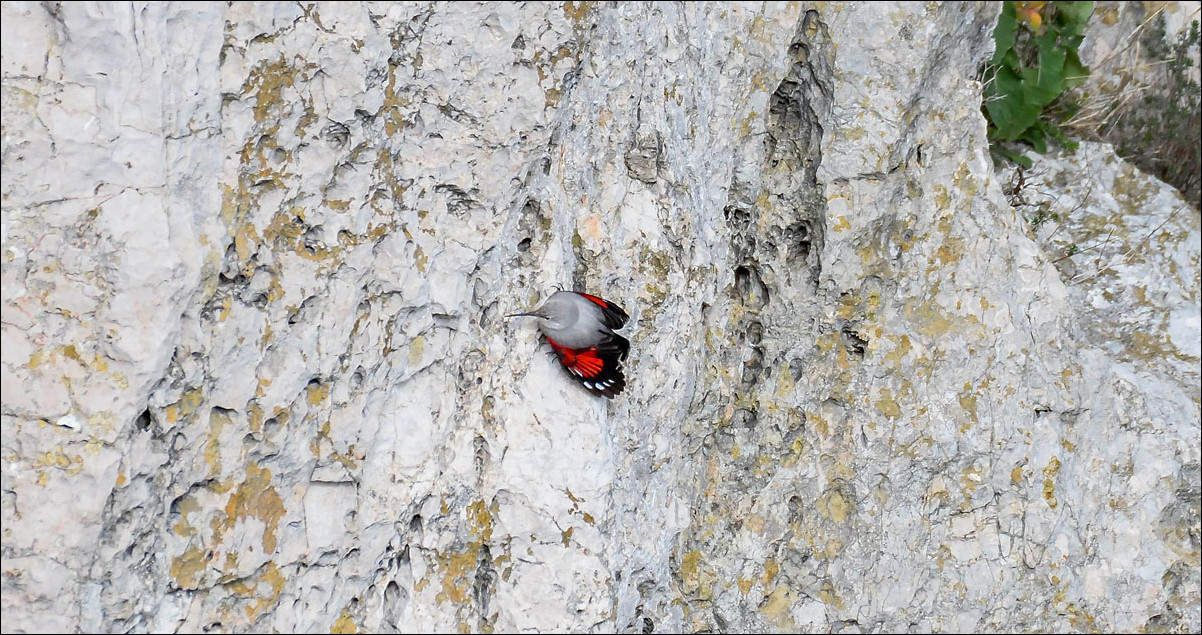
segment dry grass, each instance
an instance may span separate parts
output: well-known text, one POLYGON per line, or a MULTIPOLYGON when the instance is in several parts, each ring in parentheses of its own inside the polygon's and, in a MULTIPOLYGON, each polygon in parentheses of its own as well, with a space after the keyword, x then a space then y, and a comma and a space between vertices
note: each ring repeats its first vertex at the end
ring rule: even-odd
POLYGON ((1066 93, 1056 106, 1064 133, 1079 138, 1110 142, 1121 156, 1178 188, 1195 207, 1202 207, 1202 114, 1199 110, 1197 67, 1186 61, 1191 53, 1196 57, 1198 48, 1197 35, 1191 41, 1189 26, 1176 38, 1165 38, 1163 14, 1161 9, 1145 17, 1105 58, 1092 62, 1091 74, 1095 80, 1066 93))
POLYGON ((1106 128, 1108 123, 1114 120, 1116 114, 1138 102, 1141 95, 1148 90, 1148 55, 1141 44, 1142 37, 1159 15, 1163 12, 1163 8, 1146 17, 1131 33, 1124 37, 1122 43, 1105 57, 1092 63, 1090 68, 1092 76, 1113 77, 1116 82, 1106 82, 1099 85, 1087 84, 1069 91, 1061 105, 1070 103, 1076 105, 1076 112, 1066 114, 1066 118, 1061 125, 1066 133, 1084 138, 1099 140, 1098 132, 1106 128))

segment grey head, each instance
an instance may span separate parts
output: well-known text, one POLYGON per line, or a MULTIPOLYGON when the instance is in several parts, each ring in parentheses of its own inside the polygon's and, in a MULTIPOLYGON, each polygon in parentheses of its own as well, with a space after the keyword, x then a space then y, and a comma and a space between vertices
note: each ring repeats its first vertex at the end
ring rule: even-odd
POLYGON ((506 318, 526 316, 539 318, 540 326, 545 325, 551 330, 556 331, 570 327, 577 321, 579 314, 579 307, 573 293, 560 290, 554 293, 539 307, 532 311, 528 312, 507 315, 506 318))
POLYGON ((588 346, 594 344, 597 338, 596 324, 591 325, 582 319, 581 310, 588 307, 588 301, 577 294, 562 290, 554 293, 539 307, 531 312, 512 314, 505 317, 529 316, 538 318, 540 330, 549 337, 566 346, 588 346))

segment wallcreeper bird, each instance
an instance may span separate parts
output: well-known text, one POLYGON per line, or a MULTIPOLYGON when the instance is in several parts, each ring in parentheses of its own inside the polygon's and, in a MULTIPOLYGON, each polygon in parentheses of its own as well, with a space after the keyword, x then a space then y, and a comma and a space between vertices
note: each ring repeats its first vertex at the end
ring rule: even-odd
POLYGON ((538 327, 567 371, 594 395, 612 398, 625 388, 625 380, 621 366, 629 351, 629 341, 613 331, 625 325, 629 318, 622 308, 613 303, 592 295, 560 290, 550 296, 543 305, 531 312, 514 314, 505 317, 529 316, 538 318, 538 327))

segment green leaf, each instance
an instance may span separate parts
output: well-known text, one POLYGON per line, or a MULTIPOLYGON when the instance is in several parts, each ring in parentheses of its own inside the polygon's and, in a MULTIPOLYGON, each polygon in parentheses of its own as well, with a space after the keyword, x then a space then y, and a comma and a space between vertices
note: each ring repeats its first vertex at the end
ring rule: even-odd
POLYGON ((1023 89, 1027 102, 1042 108, 1056 99, 1064 89, 1064 67, 1066 56, 1065 51, 1056 45, 1057 35, 1049 28, 1048 32, 1036 39, 1039 53, 1037 66, 1033 69, 1026 69, 1023 74, 1023 89))
POLYGON ((997 130, 997 138, 1009 141, 1014 140, 1036 121, 1042 110, 1041 106, 1028 103, 1024 96, 1022 81, 1013 71, 1007 68, 1000 68, 995 76, 985 104, 986 111, 997 130))
POLYGON ((1032 167, 1033 163, 1028 157, 1010 150, 999 144, 991 146, 992 152, 1028 169, 1032 167))
POLYGON ((1005 52, 1000 65, 1013 70, 1016 72, 1021 70, 1022 64, 1016 52, 1012 49, 1005 52))
MULTIPOLYGON (((998 152, 1010 160, 1026 164, 1030 162, 1000 147, 1000 143, 1018 141, 1028 144, 1041 153, 1046 152, 1049 137, 1066 146, 1072 144, 1050 120, 1052 113, 1045 114, 1044 110, 1058 99, 1068 89, 1083 84, 1090 70, 1082 64, 1077 51, 1083 39, 1082 33, 1093 11, 1093 2, 1053 2, 1045 13, 1044 27, 1036 32, 1019 27, 1015 1, 1005 1, 994 34, 995 52, 983 75, 986 82, 983 109, 989 122, 988 135, 998 152)), ((1057 110, 1064 112, 1064 103, 1057 110)))
POLYGON ((1069 150, 1076 150, 1079 145, 1077 142, 1065 136, 1062 130, 1056 125, 1044 122, 1040 122, 1044 124, 1044 131, 1051 137, 1056 140, 1059 145, 1069 150))
POLYGON ((1013 2, 1004 2, 1002 11, 994 33, 995 45, 995 52, 991 63, 995 65, 1000 64, 1003 56, 1013 48, 1017 24, 1016 13, 1013 2))
POLYGON ((1046 136, 1046 130, 1042 121, 1037 120, 1032 126, 1025 131, 1020 140, 1024 141, 1031 145, 1036 151, 1042 154, 1047 151, 1046 136))
POLYGON ((1088 77, 1090 73, 1089 69, 1081 63, 1076 48, 1069 48, 1067 52, 1063 70, 1064 78, 1064 89, 1067 90, 1083 84, 1088 77))
POLYGON ((1062 1, 1055 1, 1053 4, 1057 12, 1056 22, 1063 34, 1070 36, 1081 35, 1094 9, 1094 2, 1062 1))

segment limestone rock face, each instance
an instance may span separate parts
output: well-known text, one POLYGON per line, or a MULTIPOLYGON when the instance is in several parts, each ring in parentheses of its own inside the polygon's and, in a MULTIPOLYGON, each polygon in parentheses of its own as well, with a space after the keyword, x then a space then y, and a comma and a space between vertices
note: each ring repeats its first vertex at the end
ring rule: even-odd
POLYGON ((644 3, 9 3, 3 4, 3 607, 5 631, 424 631, 1199 630, 1199 218, 1172 193, 1098 149, 1044 167, 1038 190, 1062 205, 1091 185, 1095 203, 1058 214, 1059 233, 1031 220, 1036 191, 1021 202, 989 158, 976 71, 991 54, 997 6, 989 3, 644 3), (557 285, 603 295, 631 313, 627 390, 612 402, 592 397, 562 372, 530 323, 501 317, 536 305, 557 285), (1085 248, 1113 228, 1135 256, 1109 250, 1097 276, 1091 256, 1062 258, 1068 240, 1085 248))

